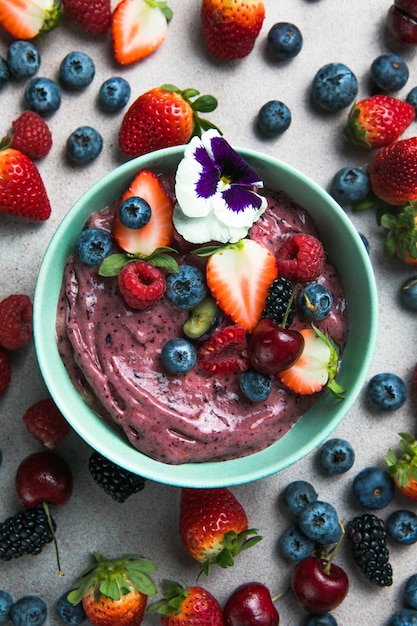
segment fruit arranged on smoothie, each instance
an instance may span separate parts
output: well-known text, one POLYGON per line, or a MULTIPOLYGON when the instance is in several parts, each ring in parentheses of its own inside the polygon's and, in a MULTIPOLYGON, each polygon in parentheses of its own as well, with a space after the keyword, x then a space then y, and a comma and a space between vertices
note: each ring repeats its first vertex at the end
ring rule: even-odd
POLYGON ((245 57, 252 51, 262 26, 265 16, 265 8, 263 0, 238 0, 232 3, 225 0, 203 0, 200 15, 202 30, 208 51, 215 57, 223 61, 235 60, 245 57))
POLYGON ((241 552, 257 544, 263 538, 257 534, 257 530, 249 528, 246 514, 242 506, 230 490, 226 488, 198 489, 184 488, 181 493, 179 529, 182 541, 187 552, 202 565, 202 571, 208 576, 212 563, 224 568, 233 566, 235 557, 241 552))

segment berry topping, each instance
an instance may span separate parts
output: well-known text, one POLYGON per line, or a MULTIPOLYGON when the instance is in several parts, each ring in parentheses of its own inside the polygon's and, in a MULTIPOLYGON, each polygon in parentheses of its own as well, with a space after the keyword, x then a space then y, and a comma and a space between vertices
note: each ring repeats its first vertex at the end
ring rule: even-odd
POLYGON ((201 303, 205 298, 207 294, 207 288, 204 275, 199 268, 191 265, 180 265, 177 273, 168 275, 166 282, 166 295, 175 306, 185 309, 190 309, 201 303))
POLYGON ((10 383, 11 377, 11 361, 10 356, 8 352, 0 348, 0 396, 5 393, 10 383))
POLYGON ((279 276, 272 283, 268 290, 268 295, 265 302, 265 306, 261 317, 273 320, 277 325, 288 328, 291 324, 296 312, 296 308, 293 293, 293 288, 292 283, 283 276, 279 276))
POLYGON ((258 402, 265 401, 268 397, 272 388, 272 380, 270 376, 263 374, 252 369, 249 369, 241 374, 239 381, 240 388, 246 398, 254 402, 258 402))
POLYGON ((389 586, 393 584, 392 573, 392 567, 389 561, 389 553, 386 543, 387 534, 384 522, 372 513, 367 513, 356 517, 349 522, 346 530, 347 536, 350 541, 352 554, 355 562, 362 571, 367 579, 372 583, 379 586, 389 586))
POLYGON ((143 490, 145 486, 145 479, 121 467, 95 451, 90 455, 88 468, 94 481, 98 485, 117 502, 122 503, 130 496, 143 490))
POLYGON ((45 120, 39 115, 32 111, 24 111, 17 119, 12 122, 12 130, 10 147, 23 153, 32 159, 42 158, 48 154, 52 146, 52 134, 45 120))
POLYGON ((333 297, 329 290, 323 285, 319 283, 308 283, 301 291, 298 300, 298 306, 303 316, 307 319, 315 321, 322 320, 330 313, 333 303, 333 297))
POLYGON ((128 306, 134 309, 145 309, 149 308, 164 295, 166 288, 166 280, 161 270, 152 264, 142 260, 138 260, 127 264, 123 267, 118 277, 118 282, 120 290, 128 306))
POLYGON ((162 364, 169 373, 176 374, 183 374, 194 368, 197 358, 197 353, 195 347, 189 340, 182 338, 174 338, 167 341, 162 348, 161 355, 162 364))
MULTIPOLYGON (((36 554, 40 553, 44 545, 53 541, 53 534, 49 525, 47 513, 43 508, 33 508, 33 509, 17 513, 10 517, 0 524, 0 559, 7 561, 28 554, 36 554)), ((54 530, 56 526, 54 521, 51 517, 54 530)))
POLYGON ((135 177, 128 189, 122 197, 121 202, 133 197, 139 197, 145 200, 151 208, 152 213, 151 218, 147 225, 139 229, 126 228, 121 222, 117 210, 113 222, 113 236, 120 247, 127 252, 147 256, 151 255, 156 249, 170 245, 173 239, 174 233, 172 222, 173 201, 166 191, 158 176, 149 170, 141 170, 135 177))
POLYGON ((249 341, 249 357, 251 365, 255 370, 264 374, 275 374, 292 366, 299 358, 304 348, 304 337, 299 331, 280 327, 272 319, 262 319, 254 329, 249 341))
POLYGON ((110 253, 112 249, 112 239, 110 234, 106 231, 100 228, 85 228, 77 237, 75 249, 76 254, 80 261, 86 265, 92 267, 99 266, 102 262, 110 253))
POLYGON ((15 350, 24 347, 32 338, 32 303, 29 297, 23 294, 13 294, 0 301, 0 346, 7 350, 15 350))
POLYGON ((202 345, 198 351, 197 363, 200 368, 213 375, 222 374, 227 374, 239 371, 246 371, 249 367, 246 334, 244 328, 236 324, 215 331, 211 337, 202 345))
POLYGON ((323 246, 319 240, 311 235, 300 233, 296 233, 288 236, 277 252, 276 259, 280 274, 289 280, 294 281, 307 282, 315 280, 322 274, 325 258, 323 246))
POLYGON ((219 249, 209 257, 206 267, 207 284, 219 307, 231 318, 234 323, 239 325, 249 332, 253 330, 261 317, 270 285, 277 276, 278 271, 275 259, 272 253, 261 245, 250 239, 243 239, 238 242, 219 249))
POLYGON ((142 228, 148 224, 151 218, 152 212, 151 208, 148 202, 142 198, 136 196, 132 196, 123 201, 120 206, 118 213, 120 221, 125 228, 142 228))
POLYGON ((30 406, 23 415, 23 421, 34 438, 48 448, 53 449, 60 445, 70 431, 70 426, 56 406, 51 398, 47 398, 39 401, 30 406))

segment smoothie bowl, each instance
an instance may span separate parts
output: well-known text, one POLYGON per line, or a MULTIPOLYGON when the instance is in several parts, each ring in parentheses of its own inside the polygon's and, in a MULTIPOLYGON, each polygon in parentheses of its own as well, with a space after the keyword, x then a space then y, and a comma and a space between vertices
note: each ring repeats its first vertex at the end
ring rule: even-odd
POLYGON ((34 298, 34 342, 42 375, 54 401, 75 431, 93 448, 117 464, 148 479, 176 486, 203 487, 232 486, 266 477, 296 462, 323 442, 349 412, 363 384, 373 352, 377 327, 377 296, 372 268, 363 242, 343 210, 325 191, 294 169, 270 157, 246 149, 233 150, 223 138, 209 133, 187 145, 154 152, 120 166, 88 190, 71 209, 54 234, 42 262, 34 298), (302 335, 296 356, 287 351, 288 362, 271 368, 265 349, 271 327, 285 338, 302 335), (331 294, 330 311, 323 317, 305 314, 307 287, 315 282, 331 294), (306 391, 302 386, 311 376, 317 384, 314 362, 307 354, 318 344, 330 364, 321 388, 306 391), (131 203, 139 197, 146 200, 140 226, 127 221, 139 212, 131 203), (318 245, 322 252, 307 250, 307 269, 300 270, 303 245, 318 245), (285 319, 274 318, 278 291, 285 319), (81 233, 91 238, 83 248, 81 233), (191 287, 190 272, 199 276, 191 287), (288 301, 281 299, 284 282, 288 301), (104 258, 91 260, 95 252, 104 258))

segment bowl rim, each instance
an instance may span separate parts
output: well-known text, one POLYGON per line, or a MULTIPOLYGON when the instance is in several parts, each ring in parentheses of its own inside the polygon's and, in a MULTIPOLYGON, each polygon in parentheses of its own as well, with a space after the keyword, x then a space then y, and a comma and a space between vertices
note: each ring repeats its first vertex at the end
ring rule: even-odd
MULTIPOLYGON (((118 197, 116 182, 126 178, 129 182, 141 167, 151 168, 162 162, 179 160, 185 149, 183 145, 156 151, 128 161, 108 173, 82 194, 59 224, 48 245, 40 265, 33 302, 33 327, 35 350, 42 376, 52 398, 71 426, 88 445, 117 464, 148 479, 168 485, 182 487, 211 487, 239 485, 261 479, 276 473, 295 463, 319 446, 332 432, 347 414, 358 396, 370 366, 376 341, 378 320, 377 291, 373 270, 367 251, 356 229, 340 205, 318 184, 291 166, 273 157, 251 149, 235 148, 243 157, 254 165, 277 168, 286 182, 291 181, 293 193, 284 188, 285 192, 298 201, 296 196, 300 189, 308 188, 310 195, 333 209, 333 218, 351 234, 344 244, 353 247, 367 289, 360 295, 363 300, 363 316, 358 321, 363 327, 352 349, 352 353, 359 348, 365 351, 355 370, 354 379, 344 400, 338 401, 327 391, 314 405, 282 438, 262 451, 233 460, 169 465, 154 460, 138 451, 121 435, 94 413, 94 428, 91 428, 91 412, 71 383, 58 352, 54 322, 58 297, 57 282, 63 271, 64 253, 62 248, 69 245, 68 238, 62 237, 73 224, 83 218, 82 226, 95 207, 87 213, 86 208, 95 197, 103 194, 103 189, 111 189, 114 197, 118 197), (316 414, 318 404, 321 411, 329 412, 332 418, 317 431, 313 428, 315 420, 308 421, 310 412, 316 414), (299 444, 299 429, 307 433, 306 442, 299 444), (115 435, 120 444, 114 449, 115 435), (363 348, 364 337, 368 344, 363 348), (68 416, 68 405, 72 409, 68 416)), ((353 340, 350 328, 345 354, 353 340)), ((340 376, 350 375, 342 366, 340 376)))

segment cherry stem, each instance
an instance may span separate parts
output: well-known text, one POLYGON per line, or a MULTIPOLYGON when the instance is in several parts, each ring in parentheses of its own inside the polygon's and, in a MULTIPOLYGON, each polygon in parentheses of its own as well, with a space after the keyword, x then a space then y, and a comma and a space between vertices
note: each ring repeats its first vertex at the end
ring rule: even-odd
POLYGON ((295 296, 295 292, 299 285, 298 282, 293 289, 289 300, 287 304, 286 310, 283 319, 281 323, 281 328, 285 329, 290 312, 295 296))
POLYGON ((330 554, 330 556, 326 563, 325 568, 324 566, 323 570, 327 575, 330 574, 331 567, 335 557, 339 549, 344 538, 345 532, 343 524, 339 521, 339 524, 341 528, 341 534, 338 540, 330 554))
POLYGON ((54 526, 50 513, 48 503, 44 501, 43 506, 45 513, 47 517, 48 525, 51 531, 55 550, 57 564, 58 570, 58 576, 65 576, 61 568, 60 563, 59 553, 58 546, 56 538, 54 526))

